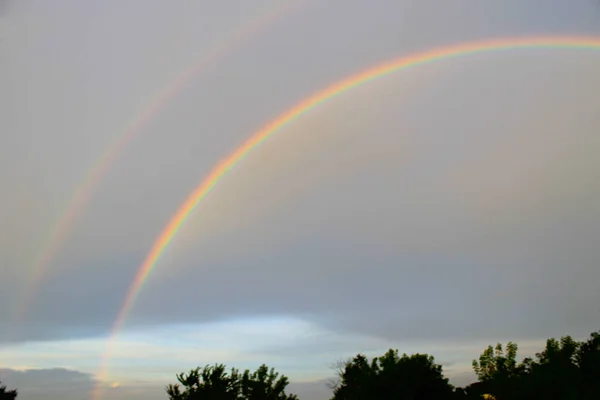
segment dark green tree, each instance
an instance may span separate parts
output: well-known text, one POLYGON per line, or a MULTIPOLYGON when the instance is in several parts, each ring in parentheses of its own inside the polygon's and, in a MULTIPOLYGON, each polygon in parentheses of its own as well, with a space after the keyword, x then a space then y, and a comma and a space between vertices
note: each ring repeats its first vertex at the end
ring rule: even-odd
POLYGON ((288 378, 284 376, 280 376, 272 367, 269 371, 267 366, 263 364, 252 374, 248 369, 243 374, 241 382, 242 394, 242 399, 253 400, 298 400, 297 396, 292 394, 286 394, 285 389, 289 383, 288 378))
POLYGON ((0 400, 13 400, 17 398, 17 390, 7 390, 7 387, 5 386, 0 382, 0 400))
POLYGON ((529 390, 542 398, 567 400, 572 399, 580 399, 579 393, 580 389, 580 372, 577 363, 577 355, 580 344, 574 340, 569 336, 565 336, 559 340, 552 338, 547 340, 545 349, 540 353, 536 353, 536 361, 531 363, 529 376, 525 379, 529 390))
POLYGON ((583 400, 600 399, 600 331, 592 333, 587 341, 581 343, 578 349, 576 357, 580 375, 581 393, 581 399, 583 400))
POLYGON ((240 389, 240 375, 237 369, 232 369, 230 374, 227 373, 223 364, 216 364, 212 366, 199 367, 192 370, 187 374, 182 373, 177 375, 179 384, 169 384, 166 389, 168 395, 171 400, 237 400, 240 389), (180 384, 185 388, 182 392, 180 384))
POLYGON ((484 382, 493 380, 506 379, 513 376, 518 373, 516 358, 518 347, 514 342, 508 342, 506 346, 506 351, 504 351, 501 343, 497 343, 494 349, 491 345, 479 356, 479 361, 475 360, 472 361, 473 369, 480 381, 484 382))
POLYGON ((516 364, 516 344, 508 343, 506 354, 498 344, 494 350, 490 345, 481 355, 478 360, 473 360, 473 368, 478 377, 479 381, 465 388, 466 398, 478 398, 485 393, 493 394, 497 400, 514 400, 539 398, 541 399, 576 400, 600 399, 600 332, 591 334, 590 339, 584 342, 578 342, 568 335, 559 340, 552 338, 547 340, 544 350, 536 354, 534 358, 525 358, 520 364, 516 364))
POLYGON ((471 385, 467 390, 471 397, 480 396, 485 394, 492 395, 498 399, 502 399, 515 393, 522 373, 522 367, 518 365, 516 359, 518 347, 516 343, 512 342, 508 342, 504 350, 501 343, 497 343, 495 347, 488 346, 479 357, 479 360, 472 360, 473 369, 479 380, 477 384, 471 385))
POLYGON ((412 400, 429 399, 448 399, 453 397, 453 387, 448 383, 448 379, 443 376, 442 367, 436 364, 433 357, 425 354, 414 354, 410 356, 404 354, 400 357, 397 350, 391 349, 382 356, 374 358, 370 363, 364 355, 359 354, 347 364, 340 375, 340 381, 334 389, 334 395, 332 400, 362 400, 366 399, 381 400, 393 399, 398 400, 408 399, 412 400))
POLYGON ((222 364, 217 364, 191 370, 188 374, 183 373, 177 374, 178 384, 170 384, 165 388, 170 400, 298 400, 295 395, 284 393, 289 382, 287 377, 281 376, 273 369, 269 370, 266 365, 262 365, 252 374, 248 369, 241 375, 237 369, 232 368, 230 373, 226 373, 226 367, 222 364))

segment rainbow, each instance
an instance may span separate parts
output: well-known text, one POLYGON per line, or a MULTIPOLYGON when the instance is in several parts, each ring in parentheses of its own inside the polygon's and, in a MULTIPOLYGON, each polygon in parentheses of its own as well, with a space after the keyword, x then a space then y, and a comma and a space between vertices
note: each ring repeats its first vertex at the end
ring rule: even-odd
POLYGON ((164 89, 152 97, 149 103, 136 115, 119 136, 98 159, 85 176, 82 182, 75 191, 64 212, 58 219, 46 240, 39 255, 34 261, 34 266, 29 283, 16 304, 14 325, 19 326, 48 267, 55 257, 91 198, 95 189, 110 169, 111 166, 130 143, 134 141, 155 116, 195 78, 208 68, 215 65, 222 59, 251 38, 256 36, 284 16, 305 3, 296 2, 283 2, 277 7, 268 10, 245 26, 235 31, 233 35, 201 57, 166 85, 164 89))
MULTIPOLYGON (((107 372, 108 362, 112 354, 112 344, 124 322, 126 317, 143 285, 159 259, 180 228, 197 206, 227 173, 254 149, 284 127, 319 105, 356 87, 399 71, 438 61, 474 54, 504 50, 529 49, 547 49, 600 50, 600 37, 588 36, 544 36, 540 37, 505 38, 463 43, 434 49, 395 59, 373 67, 335 83, 301 101, 257 131, 227 157, 218 163, 193 191, 171 218, 157 238, 137 272, 114 323, 106 352, 97 378, 102 381, 107 372)), ((92 399, 99 399, 99 388, 92 399)))

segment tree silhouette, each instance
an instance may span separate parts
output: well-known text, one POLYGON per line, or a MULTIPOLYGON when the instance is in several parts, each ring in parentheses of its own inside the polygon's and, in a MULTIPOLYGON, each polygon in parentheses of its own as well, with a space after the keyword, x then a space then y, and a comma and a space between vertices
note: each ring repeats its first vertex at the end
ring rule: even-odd
POLYGON ((12 400, 17 398, 17 390, 7 390, 6 386, 2 385, 1 381, 0 384, 0 400, 12 400))
POLYGON ((508 342, 504 351, 502 343, 497 343, 495 347, 488 346, 480 356, 479 361, 475 360, 472 361, 473 369, 479 380, 479 384, 471 387, 469 392, 478 395, 488 395, 501 398, 509 393, 514 393, 522 369, 517 363, 516 359, 518 347, 516 343, 512 342, 508 342))
POLYGON ((248 369, 241 375, 237 369, 232 368, 230 374, 227 373, 223 364, 216 364, 212 366, 199 367, 186 374, 176 374, 179 384, 170 384, 165 388, 170 400, 298 400, 294 394, 285 394, 285 389, 289 383, 288 378, 276 372, 273 368, 269 370, 267 366, 263 364, 252 374, 248 369))
POLYGON ((579 368, 576 362, 576 357, 578 350, 580 344, 575 341, 569 336, 565 336, 559 340, 552 338, 547 340, 545 349, 540 353, 536 354, 537 361, 531 364, 529 377, 526 381, 530 390, 535 390, 537 394, 547 398, 572 399, 580 399, 578 392, 580 384, 579 368))
MULTIPOLYGON (((433 356, 425 354, 399 355, 397 350, 388 350, 383 356, 374 358, 370 361, 365 355, 359 354, 354 357, 334 364, 339 379, 330 386, 333 392, 332 400, 423 400, 427 399, 444 400, 482 400, 529 400, 533 399, 568 400, 600 400, 600 331, 592 333, 586 341, 578 342, 568 335, 558 340, 553 338, 547 340, 544 349, 533 357, 517 362, 517 344, 509 341, 504 348, 500 343, 486 348, 472 365, 479 381, 462 388, 453 388, 443 374, 441 366, 435 363, 433 356)), ((254 373, 247 370, 242 374, 234 368, 228 373, 222 363, 176 375, 179 383, 165 387, 170 400, 299 400, 296 395, 284 393, 289 379, 263 364, 254 373)), ((16 399, 16 391, 6 391, 6 387, 0 386, 0 399, 16 399)))
POLYGON ((587 341, 581 343, 576 354, 576 358, 580 373, 581 395, 582 400, 600 399, 600 331, 592 333, 587 341))
POLYGON ((410 356, 404 354, 400 357, 397 350, 390 350, 381 357, 375 357, 370 364, 364 355, 359 354, 346 365, 340 377, 340 382, 334 390, 333 400, 393 399, 397 400, 408 399, 414 400, 427 399, 444 399, 453 397, 453 389, 444 376, 440 365, 435 364, 433 357, 425 354, 414 354, 410 356))
POLYGON ((484 393, 492 394, 499 400, 509 399, 514 400, 538 398, 564 400, 579 399, 583 400, 600 399, 600 333, 592 333, 590 339, 584 342, 578 342, 569 336, 564 336, 559 340, 552 338, 547 340, 544 350, 536 354, 534 358, 526 358, 517 366, 516 361, 517 344, 509 343, 505 355, 499 343, 494 352, 490 345, 481 355, 479 361, 473 360, 473 368, 480 381, 466 387, 466 398, 479 398, 484 393))
POLYGON ((166 389, 168 395, 171 400, 210 400, 214 399, 225 400, 237 400, 240 388, 239 381, 239 373, 236 369, 232 369, 230 374, 226 373, 224 364, 217 364, 213 366, 206 366, 202 369, 199 367, 190 371, 187 375, 183 373, 177 375, 177 378, 181 385, 186 389, 182 392, 179 384, 169 384, 166 389))
POLYGON ((493 380, 504 379, 513 376, 517 373, 517 367, 516 358, 518 346, 514 342, 509 342, 506 346, 506 354, 502 347, 502 344, 498 343, 494 349, 491 345, 479 356, 479 361, 475 360, 472 361, 473 368, 480 381, 484 382, 493 380))
POLYGON ((288 378, 284 376, 279 377, 279 373, 275 372, 273 368, 269 370, 267 366, 263 364, 251 375, 248 369, 243 374, 241 383, 242 391, 242 398, 250 400, 297 400, 297 395, 286 395, 285 389, 289 383, 288 378))

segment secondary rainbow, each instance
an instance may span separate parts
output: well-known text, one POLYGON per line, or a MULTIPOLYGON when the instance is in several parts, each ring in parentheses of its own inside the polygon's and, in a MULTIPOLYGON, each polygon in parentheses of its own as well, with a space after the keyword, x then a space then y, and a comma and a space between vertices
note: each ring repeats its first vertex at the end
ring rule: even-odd
MULTIPOLYGON (((107 372, 108 362, 112 355, 112 343, 116 337, 135 299, 159 258, 188 217, 198 205, 223 177, 254 149, 285 126, 317 106, 358 86, 398 71, 451 58, 492 51, 526 49, 543 49, 600 50, 600 36, 538 36, 530 37, 503 38, 471 42, 441 47, 398 58, 373 67, 333 84, 303 100, 273 120, 250 136, 249 139, 224 159, 218 163, 193 191, 171 218, 155 241, 144 261, 139 268, 114 323, 106 352, 98 374, 99 381, 102 381, 107 372)), ((93 399, 99 399, 99 390, 96 390, 93 399)), ((103 384, 99 383, 98 388, 103 384)))
POLYGON ((125 128, 119 136, 100 157, 85 176, 82 182, 75 191, 64 212, 58 219, 45 242, 39 255, 34 261, 30 281, 18 300, 15 308, 13 326, 18 328, 29 306, 33 296, 49 265, 55 257, 91 198, 95 189, 110 169, 111 166, 130 143, 134 141, 155 116, 175 97, 187 87, 191 81, 208 68, 215 65, 227 55, 292 11, 305 3, 298 1, 282 3, 277 7, 268 10, 233 33, 234 34, 201 57, 166 85, 164 89, 151 98, 150 102, 145 106, 125 128))

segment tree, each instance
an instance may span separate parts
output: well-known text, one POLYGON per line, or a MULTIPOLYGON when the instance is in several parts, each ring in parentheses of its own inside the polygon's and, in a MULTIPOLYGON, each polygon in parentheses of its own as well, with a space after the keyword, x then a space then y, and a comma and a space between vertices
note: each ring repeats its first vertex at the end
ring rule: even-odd
POLYGON ((176 375, 179 382, 185 389, 181 392, 179 384, 169 384, 166 389, 168 395, 171 400, 197 400, 203 399, 237 400, 240 387, 239 382, 240 378, 239 373, 236 369, 232 369, 230 374, 225 373, 225 365, 221 364, 216 364, 213 366, 206 366, 202 369, 199 367, 190 371, 187 375, 183 373, 176 375))
POLYGON ((334 396, 332 400, 359 400, 367 399, 382 400, 393 399, 397 400, 408 399, 414 400, 427 399, 444 399, 453 397, 453 387, 448 383, 448 379, 443 376, 442 367, 434 363, 434 357, 424 354, 414 354, 410 356, 404 354, 400 357, 397 350, 390 350, 381 357, 376 357, 369 363, 365 355, 359 354, 347 363, 340 377, 340 382, 334 390, 334 396))
POLYGON ((473 370, 479 379, 478 383, 470 386, 467 390, 470 396, 482 396, 486 395, 490 398, 496 398, 501 399, 508 398, 512 398, 518 390, 517 387, 522 373, 523 367, 517 365, 516 359, 518 347, 516 343, 512 342, 508 342, 504 350, 501 343, 497 343, 495 347, 489 346, 483 351, 478 360, 473 360, 472 363, 473 370))
POLYGON ((284 376, 279 377, 279 374, 272 368, 269 370, 267 366, 263 364, 251 375, 248 369, 244 372, 241 383, 243 399, 254 400, 297 400, 297 396, 292 394, 286 395, 285 389, 289 383, 288 378, 284 376))
POLYGON ((272 369, 263 364, 252 374, 248 369, 241 375, 237 369, 232 368, 230 373, 226 373, 226 367, 222 364, 216 364, 212 366, 199 367, 190 371, 187 375, 183 373, 176 375, 180 384, 170 384, 165 388, 170 400, 298 400, 294 394, 285 394, 285 389, 289 383, 287 377, 281 376, 272 369), (183 392, 181 386, 183 385, 183 392))
POLYGON ((479 356, 479 361, 475 360, 472 361, 473 369, 480 381, 484 382, 489 381, 508 378, 517 374, 517 368, 516 358, 518 346, 512 342, 508 342, 506 346, 506 354, 504 351, 501 343, 498 343, 494 349, 491 345, 479 356))
POLYGON ((327 387, 331 389, 332 391, 341 385, 341 381, 345 370, 347 365, 351 363, 353 359, 352 357, 349 357, 345 359, 339 359, 330 366, 335 372, 336 378, 332 379, 327 382, 327 387))
POLYGON ((569 336, 564 336, 559 340, 552 338, 547 340, 544 350, 536 354, 534 358, 525 358, 518 366, 516 362, 516 344, 508 343, 506 355, 499 343, 494 350, 491 345, 479 356, 479 361, 473 359, 473 368, 480 381, 466 387, 467 398, 478 398, 484 393, 492 394, 499 400, 509 399, 514 400, 538 398, 549 399, 571 400, 580 399, 584 400, 600 398, 600 333, 593 333, 587 342, 577 342, 569 336))
POLYGON ((580 344, 576 356, 577 363, 579 368, 581 383, 581 399, 585 400, 600 399, 600 331, 598 332, 593 332, 588 340, 580 344))
POLYGON ((0 384, 0 400, 13 400, 17 398, 17 390, 7 390, 6 386, 2 385, 1 381, 0 384))
POLYGON ((545 398, 574 399, 579 399, 580 381, 579 370, 576 357, 580 344, 574 340, 569 336, 565 336, 558 340, 552 338, 547 340, 545 349, 540 353, 536 354, 537 361, 532 364, 531 372, 528 381, 528 387, 535 390, 536 394, 544 396, 545 398))

